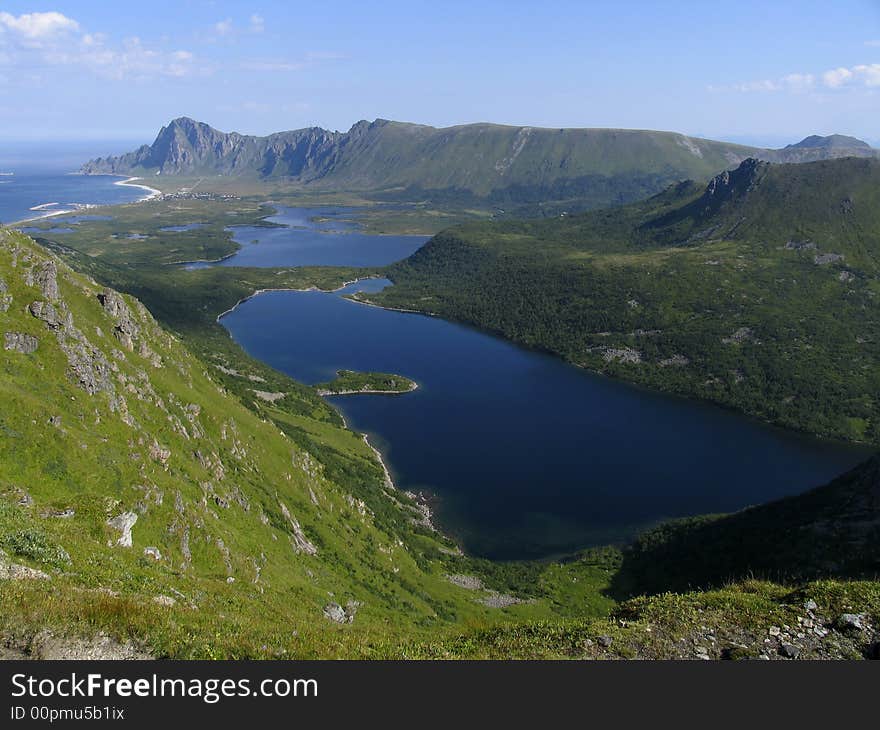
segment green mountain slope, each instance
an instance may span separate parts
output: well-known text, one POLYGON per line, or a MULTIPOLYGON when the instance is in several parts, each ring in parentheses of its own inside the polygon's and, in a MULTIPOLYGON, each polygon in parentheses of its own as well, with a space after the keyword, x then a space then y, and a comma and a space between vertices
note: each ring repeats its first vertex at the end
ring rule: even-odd
MULTIPOLYGON (((314 437, 341 455, 330 469, 266 418, 245 407, 173 336, 161 329, 141 304, 76 273, 22 235, 0 230, 0 389, 3 405, 0 421, 0 632, 60 625, 71 631, 115 630, 133 636, 159 655, 188 656, 359 655, 399 634, 413 635, 456 619, 486 617, 490 611, 442 577, 442 568, 427 559, 446 543, 418 524, 423 515, 389 484, 372 450, 356 435, 322 418, 320 401, 313 395, 315 418, 302 419, 314 437)), ((268 384, 253 382, 251 398, 268 384)))
POLYGON ((386 191, 386 195, 416 199, 428 192, 446 191, 445 196, 463 204, 479 201, 502 204, 586 197, 594 205, 624 202, 655 193, 669 183, 687 177, 706 178, 756 152, 751 148, 665 132, 603 129, 549 129, 482 124, 443 128, 382 120, 357 122, 346 134, 314 128, 257 137, 220 132, 205 124, 181 117, 163 127, 153 144, 126 155, 90 161, 81 170, 86 173, 236 176, 274 181, 282 179, 320 189, 386 191))
POLYGON ((828 484, 798 496, 755 507, 730 515, 683 520, 666 524, 644 534, 628 549, 612 590, 621 595, 646 592, 680 591, 723 586, 729 583, 757 577, 782 582, 794 582, 831 577, 844 577, 876 580, 880 574, 880 457, 875 457, 828 484))
MULTIPOLYGON (((200 358, 160 326, 136 299, 118 293, 73 270, 25 236, 0 230, 0 392, 0 658, 120 657, 626 658, 724 656, 733 648, 782 659, 780 641, 797 641, 804 658, 869 656, 878 637, 877 583, 737 584, 712 592, 637 598, 615 606, 615 598, 653 589, 670 570, 666 555, 656 555, 658 573, 644 580, 632 569, 634 552, 621 557, 616 549, 589 551, 564 562, 492 564, 456 554, 449 542, 424 526, 424 515, 389 485, 374 453, 358 435, 346 430, 313 392, 234 354, 210 329, 211 310, 261 272, 183 272, 169 283, 129 269, 127 284, 142 291, 197 344, 200 358), (769 647, 764 641, 769 626, 795 623, 805 597, 820 602, 812 616, 826 632, 803 641, 780 634, 769 647), (842 610, 863 615, 863 630, 836 626, 842 610), (205 286, 216 298, 199 300, 205 286)), ((845 478, 801 502, 791 499, 788 514, 832 519, 835 541, 811 541, 809 559, 827 563, 848 544, 864 547, 878 505, 852 501, 874 492, 850 489, 845 478)), ((723 549, 730 539, 723 528, 699 537, 709 550, 723 549)), ((697 582, 699 562, 687 547, 683 564, 697 582)), ((780 559, 798 566, 802 556, 789 549, 780 559)))
POLYGON ((644 202, 620 208, 546 220, 471 224, 443 231, 410 258, 386 270, 396 285, 373 298, 378 303, 430 312, 471 323, 523 343, 555 352, 576 364, 656 388, 711 400, 788 427, 841 438, 880 442, 880 307, 880 160, 850 158, 797 165, 774 165, 750 160, 712 180, 708 186, 683 182, 644 202))

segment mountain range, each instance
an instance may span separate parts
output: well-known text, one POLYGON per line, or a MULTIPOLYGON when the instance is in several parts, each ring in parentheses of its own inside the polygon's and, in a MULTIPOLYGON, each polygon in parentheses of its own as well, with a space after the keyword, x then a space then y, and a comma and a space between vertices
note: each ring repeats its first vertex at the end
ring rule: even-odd
POLYGON ((276 133, 263 137, 221 132, 204 123, 182 116, 161 129, 154 142, 122 156, 93 159, 82 166, 81 173, 94 174, 201 176, 228 176, 289 182, 310 188, 352 191, 378 191, 415 198, 428 192, 447 191, 463 202, 480 201, 497 205, 582 198, 589 207, 629 202, 658 192, 671 183, 683 179, 706 179, 751 157, 776 162, 801 162, 845 156, 876 156, 876 151, 862 141, 843 136, 812 137, 780 150, 769 150, 657 131, 613 129, 552 129, 479 123, 443 128, 378 119, 372 122, 359 121, 346 132, 330 131, 316 127, 276 133))

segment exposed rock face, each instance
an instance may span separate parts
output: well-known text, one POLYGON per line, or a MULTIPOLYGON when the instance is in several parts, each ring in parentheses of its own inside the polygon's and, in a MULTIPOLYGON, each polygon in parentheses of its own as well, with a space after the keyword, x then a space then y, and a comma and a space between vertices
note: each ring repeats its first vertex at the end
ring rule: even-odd
POLYGON ((49 301, 54 301, 58 300, 60 296, 57 278, 57 267, 54 261, 50 260, 41 266, 35 275, 34 279, 35 283, 40 289, 42 296, 49 301))
POLYGON ((132 547, 132 528, 137 521, 138 517, 136 513, 128 511, 107 520, 107 524, 112 528, 120 531, 121 535, 116 541, 116 545, 122 547, 132 547))
POLYGON ((343 608, 339 604, 331 602, 324 607, 323 613, 326 618, 337 623, 348 623, 348 618, 343 608))
POLYGON ((690 364, 690 360, 685 356, 679 354, 675 354, 668 358, 661 359, 658 363, 662 367, 684 367, 690 364))
POLYGON ((626 347, 620 348, 609 348, 604 351, 603 358, 606 362, 611 362, 616 361, 629 364, 638 364, 642 362, 642 354, 638 351, 632 348, 626 347))
POLYGON ((153 658, 151 654, 129 642, 121 643, 104 634, 99 633, 92 639, 60 637, 50 632, 44 632, 35 638, 27 649, 27 657, 36 660, 147 660, 153 658))
POLYGON ((127 350, 133 351, 135 342, 140 334, 140 328, 131 311, 120 294, 110 289, 105 289, 98 297, 108 315, 116 321, 113 331, 114 335, 127 350))
POLYGON ((808 241, 801 241, 789 240, 785 245, 785 250, 796 250, 800 251, 807 250, 816 250, 817 246, 814 242, 808 241))
POLYGON ((461 574, 451 574, 446 576, 446 579, 451 583, 467 590, 475 590, 473 591, 483 590, 484 586, 482 580, 476 576, 461 574))
POLYGON ((739 344, 749 342, 757 344, 758 342, 752 329, 748 327, 741 327, 734 332, 729 336, 721 339, 723 344, 739 344))
POLYGON ((291 536, 291 541, 296 551, 310 555, 315 555, 318 551, 317 547, 307 539, 300 524, 290 513, 285 504, 279 502, 282 513, 291 526, 292 531, 291 536))
POLYGON ((353 623, 357 610, 361 604, 357 601, 349 601, 344 608, 337 603, 333 602, 327 604, 323 610, 323 615, 328 619, 334 622, 342 624, 348 624, 353 623))
MULTIPOLYGON (((55 304, 43 301, 35 301, 28 307, 31 314, 45 323, 48 329, 54 331, 62 350, 68 358, 70 377, 91 396, 102 391, 115 395, 115 388, 112 381, 112 367, 103 352, 90 343, 83 333, 74 326, 72 316, 63 300, 58 299, 55 304)), ((45 293, 52 294, 53 288, 50 283, 45 293)), ((47 279, 54 282, 54 273, 47 279)), ((45 267, 40 271, 47 271, 51 267, 45 267)), ((52 262, 51 271, 54 271, 54 262, 52 262)))
POLYGON ((693 204, 704 218, 712 215, 725 205, 748 194, 759 182, 768 165, 754 158, 745 159, 735 170, 727 170, 713 178, 709 183, 702 197, 693 204))
POLYGON ((12 302, 12 296, 8 292, 8 286, 2 277, 0 277, 0 312, 7 312, 12 302))
POLYGON ((4 350, 19 352, 23 354, 29 354, 33 352, 37 349, 39 342, 37 338, 30 335, 13 332, 6 332, 4 336, 4 350))
POLYGON ((99 158, 84 165, 82 171, 89 174, 130 172, 134 167, 154 169, 163 174, 181 174, 198 171, 231 174, 246 172, 257 172, 264 176, 280 175, 310 179, 320 176, 330 161, 339 151, 339 145, 346 135, 314 127, 260 137, 221 132, 205 124, 182 116, 161 129, 153 144, 119 157, 99 158))

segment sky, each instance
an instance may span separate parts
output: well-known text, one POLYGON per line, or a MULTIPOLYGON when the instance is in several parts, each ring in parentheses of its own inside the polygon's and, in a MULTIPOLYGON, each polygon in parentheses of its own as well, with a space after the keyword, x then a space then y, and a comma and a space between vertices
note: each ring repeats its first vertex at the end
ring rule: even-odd
POLYGON ((809 134, 847 133, 880 145, 880 0, 690 2, 469 0, 352 2, 157 0, 138 3, 89 0, 30 2, 3 0, 0 4, 0 141, 100 140, 109 147, 152 141, 161 126, 177 116, 191 116, 224 131, 260 134, 311 126, 345 130, 360 119, 384 118, 442 126, 481 121, 549 127, 615 127, 672 130, 694 135, 772 146, 794 142, 809 134))

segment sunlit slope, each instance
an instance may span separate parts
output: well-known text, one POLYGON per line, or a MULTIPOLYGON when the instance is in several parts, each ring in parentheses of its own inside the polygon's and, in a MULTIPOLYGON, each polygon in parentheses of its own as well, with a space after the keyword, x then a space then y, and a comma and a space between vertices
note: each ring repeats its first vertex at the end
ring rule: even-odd
POLYGON ((203 655, 208 652, 256 654, 282 651, 312 655, 355 654, 354 645, 456 618, 486 613, 463 592, 433 573, 422 553, 442 544, 413 522, 417 515, 386 481, 372 451, 354 435, 326 422, 309 426, 323 439, 368 466, 369 482, 344 487, 326 477, 320 462, 226 392, 174 337, 161 329, 141 304, 76 273, 21 235, 0 230, 0 328, 5 347, 0 356, 0 545, 4 570, 41 571, 24 580, 0 580, 0 592, 9 602, 6 617, 32 606, 31 626, 62 621, 72 629, 108 625, 134 630, 160 653, 203 655))
POLYGON ((875 442, 880 441, 880 315, 880 212, 880 160, 850 158, 797 165, 774 165, 750 160, 704 185, 683 182, 644 202, 613 209, 543 220, 473 224, 445 230, 405 261, 387 269, 396 285, 374 298, 382 304, 424 310, 471 323, 529 345, 553 351, 578 364, 653 387, 712 400, 783 425, 830 436, 875 442))

